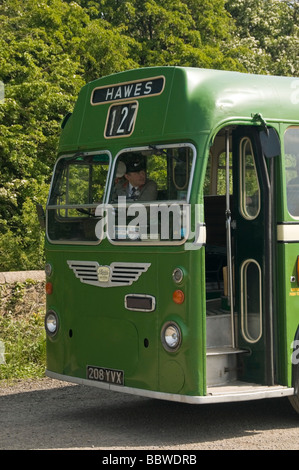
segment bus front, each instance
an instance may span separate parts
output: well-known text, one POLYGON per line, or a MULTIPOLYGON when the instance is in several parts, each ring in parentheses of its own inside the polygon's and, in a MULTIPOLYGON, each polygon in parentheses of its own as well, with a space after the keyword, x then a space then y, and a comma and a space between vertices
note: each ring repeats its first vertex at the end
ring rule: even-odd
POLYGON ((191 397, 205 395, 205 321, 204 256, 200 243, 201 236, 193 222, 198 189, 195 178, 198 146, 193 130, 195 110, 188 106, 188 92, 183 70, 171 68, 154 68, 121 73, 92 82, 82 89, 72 115, 64 123, 47 206, 46 268, 47 282, 47 310, 45 322, 47 335, 47 375, 58 379, 153 397, 186 401, 191 397))

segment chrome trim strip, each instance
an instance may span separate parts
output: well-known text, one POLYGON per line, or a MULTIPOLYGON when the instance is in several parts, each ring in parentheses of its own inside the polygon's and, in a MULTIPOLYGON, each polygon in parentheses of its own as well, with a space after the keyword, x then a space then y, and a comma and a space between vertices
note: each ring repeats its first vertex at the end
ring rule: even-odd
POLYGON ((260 386, 255 390, 248 392, 241 392, 243 391, 228 393, 215 393, 215 395, 210 394, 206 396, 195 396, 183 395, 152 391, 105 383, 65 375, 46 370, 46 375, 51 378, 81 385, 94 386, 106 390, 120 392, 145 397, 191 404, 205 404, 231 402, 235 402, 252 400, 290 396, 294 395, 294 388, 290 388, 279 386, 270 387, 266 386, 260 386))
POLYGON ((146 294, 126 294, 125 297, 124 303, 127 310, 136 311, 147 312, 151 312, 155 310, 156 306, 156 299, 154 296, 146 294), (146 298, 151 299, 152 303, 150 304, 152 305, 151 309, 132 308, 127 306, 127 299, 128 297, 139 298, 146 298))

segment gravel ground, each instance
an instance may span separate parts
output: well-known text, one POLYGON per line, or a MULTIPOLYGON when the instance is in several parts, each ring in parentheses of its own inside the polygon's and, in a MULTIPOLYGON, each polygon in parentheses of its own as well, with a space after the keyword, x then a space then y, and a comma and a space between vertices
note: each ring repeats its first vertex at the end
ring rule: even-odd
POLYGON ((56 449, 71 450, 155 450, 190 451, 201 450, 299 450, 299 416, 292 408, 287 398, 262 400, 250 402, 197 406, 161 401, 60 382, 48 378, 37 380, 25 380, 8 383, 0 380, 0 450, 52 450, 56 449))

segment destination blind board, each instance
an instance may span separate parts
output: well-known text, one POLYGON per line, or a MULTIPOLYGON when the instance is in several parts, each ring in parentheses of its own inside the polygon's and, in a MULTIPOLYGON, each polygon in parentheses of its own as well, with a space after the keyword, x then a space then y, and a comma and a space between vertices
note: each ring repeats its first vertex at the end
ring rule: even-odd
POLYGON ((111 105, 108 111, 107 119, 104 134, 105 138, 118 137, 127 137, 132 134, 135 124, 137 114, 138 106, 138 101, 128 102, 120 104, 111 105))
POLYGON ((150 78, 148 79, 114 85, 110 85, 103 87, 95 88, 92 93, 91 98, 91 104, 96 105, 117 101, 130 100, 145 97, 153 96, 162 93, 164 86, 165 81, 164 77, 156 77, 154 78, 150 78))
POLYGON ((108 110, 104 134, 104 138, 126 137, 130 136, 134 130, 138 108, 138 101, 133 101, 132 98, 140 98, 153 96, 162 93, 165 81, 163 76, 149 79, 124 83, 113 86, 108 86, 94 89, 92 95, 92 104, 99 104, 110 103, 110 106, 108 110))

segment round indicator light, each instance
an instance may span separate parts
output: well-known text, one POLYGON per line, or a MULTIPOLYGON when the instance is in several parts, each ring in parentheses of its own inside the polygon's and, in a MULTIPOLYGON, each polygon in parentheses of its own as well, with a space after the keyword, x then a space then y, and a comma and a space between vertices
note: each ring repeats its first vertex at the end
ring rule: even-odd
POLYGON ((182 304, 184 302, 185 296, 183 291, 181 290, 175 290, 173 293, 173 301, 177 304, 182 304))
POLYGON ((53 286, 51 282, 47 282, 46 285, 46 294, 50 295, 51 293, 52 295, 53 290, 53 286))

